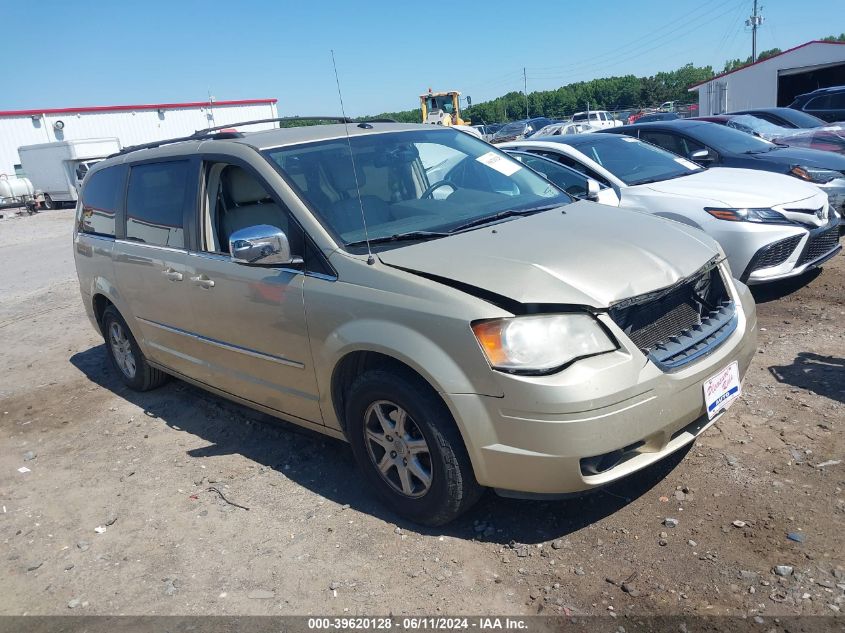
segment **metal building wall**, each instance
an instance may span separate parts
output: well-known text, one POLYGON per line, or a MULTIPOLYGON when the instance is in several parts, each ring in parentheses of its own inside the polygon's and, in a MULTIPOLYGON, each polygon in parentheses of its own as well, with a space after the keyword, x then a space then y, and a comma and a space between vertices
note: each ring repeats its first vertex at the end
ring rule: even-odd
MULTIPOLYGON (((188 107, 122 110, 87 111, 0 116, 0 174, 15 174, 14 165, 20 163, 17 149, 21 146, 54 141, 109 137, 118 137, 122 146, 127 146, 186 135, 210 126, 231 124, 243 121, 277 117, 275 100, 268 100, 258 103, 233 105, 217 102, 211 106, 207 104, 188 107), (54 125, 60 119, 64 125, 63 130, 55 130, 54 125)), ((250 127, 251 131, 273 128, 274 124, 264 124, 250 127)))
POLYGON ((805 68, 845 61, 845 44, 812 42, 717 78, 690 89, 698 91, 699 99, 700 116, 705 116, 752 108, 775 107, 777 103, 778 81, 779 71, 805 68))

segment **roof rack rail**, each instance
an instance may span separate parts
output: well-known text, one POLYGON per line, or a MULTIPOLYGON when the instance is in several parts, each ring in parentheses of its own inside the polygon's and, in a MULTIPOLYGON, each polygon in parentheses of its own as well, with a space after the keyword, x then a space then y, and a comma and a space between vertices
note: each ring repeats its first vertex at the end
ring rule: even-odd
POLYGON ((338 123, 395 123, 395 120, 387 118, 376 118, 357 121, 347 117, 329 116, 296 116, 294 117, 279 117, 239 122, 211 127, 196 131, 191 135, 125 147, 118 152, 107 157, 109 158, 144 149, 151 149, 165 145, 194 140, 215 140, 244 137, 242 133, 233 128, 257 124, 308 121, 334 121, 338 123))
POLYGON ((228 130, 237 127, 262 123, 312 121, 334 121, 338 123, 344 123, 348 124, 365 122, 370 123, 396 123, 396 120, 388 118, 378 118, 362 119, 358 120, 347 117, 329 116, 293 116, 291 117, 281 117, 262 119, 228 124, 204 129, 196 131, 194 135, 204 135, 215 131, 228 130))

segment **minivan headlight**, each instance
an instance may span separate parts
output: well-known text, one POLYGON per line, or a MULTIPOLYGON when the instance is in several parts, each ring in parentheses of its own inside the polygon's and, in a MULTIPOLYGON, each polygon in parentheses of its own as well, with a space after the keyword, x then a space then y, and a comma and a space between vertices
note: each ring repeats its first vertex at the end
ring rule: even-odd
POLYGON ((834 170, 797 165, 790 168, 790 173, 794 176, 807 181, 819 184, 824 184, 834 179, 842 177, 842 173, 834 170))
POLYGON ((560 368, 577 359, 615 350, 617 346, 593 316, 585 313, 522 316, 474 322, 471 327, 491 366, 495 369, 517 373, 547 373, 560 368))
POLYGON ((729 221, 744 221, 757 223, 776 224, 792 224, 792 222, 781 213, 771 208, 720 208, 704 207, 706 212, 717 219, 729 221))

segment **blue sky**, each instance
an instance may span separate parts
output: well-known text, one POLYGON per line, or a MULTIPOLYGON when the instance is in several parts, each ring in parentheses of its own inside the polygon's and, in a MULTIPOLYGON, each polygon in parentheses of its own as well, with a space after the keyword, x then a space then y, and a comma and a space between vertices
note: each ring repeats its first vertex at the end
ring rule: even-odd
MULTIPOLYGON (((0 109, 18 109, 205 100, 210 92, 217 100, 278 97, 280 116, 340 113, 329 49, 335 50, 348 115, 361 115, 417 107, 417 95, 428 89, 458 89, 479 102, 522 87, 522 66, 527 67, 529 91, 556 87, 574 81, 624 74, 647 75, 689 62, 721 68, 726 58, 750 56, 751 37, 743 22, 751 12, 752 0, 657 0, 547 1, 519 2, 509 1, 413 2, 408 0, 345 2, 173 0, 64 1, 40 0, 36 17, 29 2, 5 2, 0 52, 5 74, 0 94, 0 109)), ((758 32, 758 50, 789 47, 845 29, 839 0, 763 0, 764 25, 758 32)))

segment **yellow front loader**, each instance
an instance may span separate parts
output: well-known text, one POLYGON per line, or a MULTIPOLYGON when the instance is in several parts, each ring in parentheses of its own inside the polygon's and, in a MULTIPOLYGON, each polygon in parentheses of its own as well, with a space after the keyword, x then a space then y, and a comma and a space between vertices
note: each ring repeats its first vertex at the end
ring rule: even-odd
POLYGON ((457 125, 470 125, 471 121, 462 119, 460 113, 460 92, 456 91, 433 92, 430 88, 427 93, 420 95, 420 100, 422 115, 422 122, 426 124, 432 124, 448 126, 457 125))

